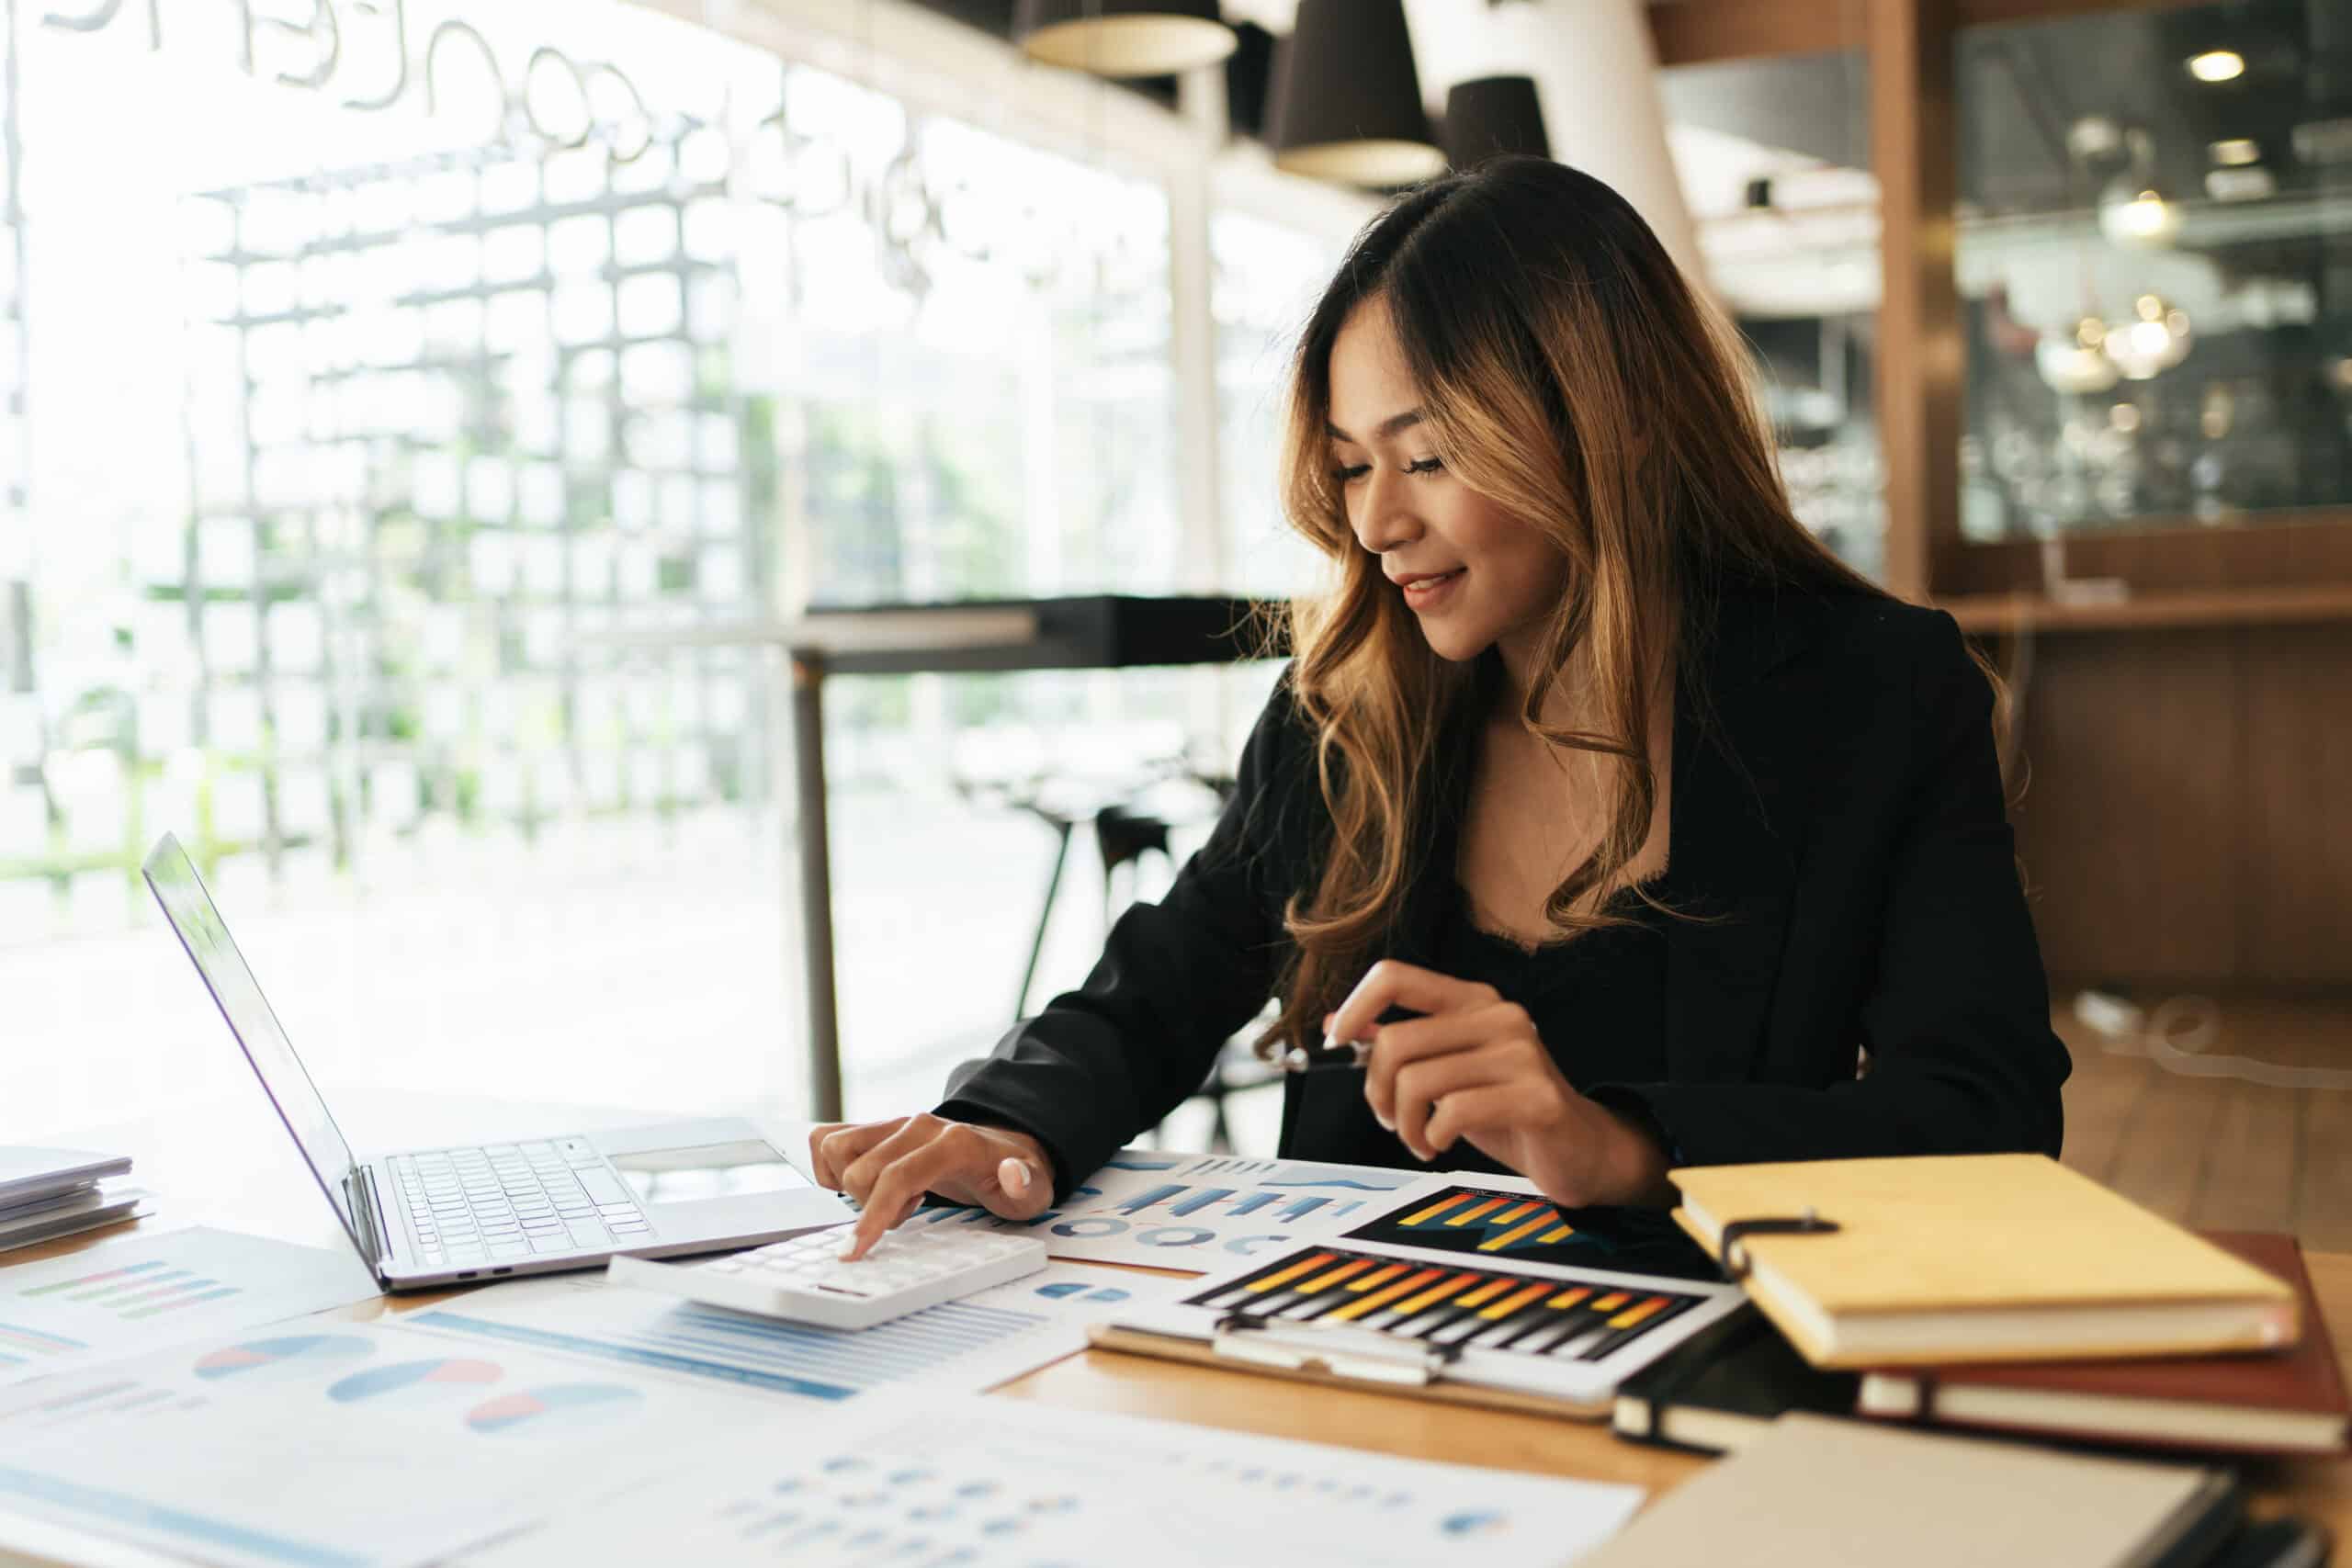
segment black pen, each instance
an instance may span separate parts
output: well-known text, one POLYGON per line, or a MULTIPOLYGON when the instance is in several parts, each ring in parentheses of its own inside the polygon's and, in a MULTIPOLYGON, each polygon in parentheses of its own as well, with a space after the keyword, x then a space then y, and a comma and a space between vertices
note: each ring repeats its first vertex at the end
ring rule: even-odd
POLYGON ((1371 1044, 1355 1042, 1339 1043, 1327 1034, 1320 1048, 1295 1046, 1284 1052, 1277 1063, 1283 1073, 1305 1073, 1340 1069, 1360 1069, 1366 1065, 1372 1049, 1371 1044))

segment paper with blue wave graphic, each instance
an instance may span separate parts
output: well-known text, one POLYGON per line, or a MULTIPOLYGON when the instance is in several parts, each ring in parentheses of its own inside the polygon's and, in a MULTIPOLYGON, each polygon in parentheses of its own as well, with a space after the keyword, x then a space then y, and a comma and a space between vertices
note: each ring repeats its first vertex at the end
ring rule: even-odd
POLYGON ((1281 1564, 1293 1568, 1559 1568, 1621 1529, 1644 1496, 1639 1487, 1510 1472, 1016 1400, 879 1393, 793 1441, 718 1444, 698 1462, 597 1507, 573 1511, 467 1560, 467 1568, 571 1568, 587 1562, 694 1562, 698 1568, 953 1563, 962 1568, 1031 1568, 1039 1563, 1116 1563, 1121 1568, 1191 1568, 1203 1563, 1281 1564))
POLYGON ((974 1206, 944 1205, 922 1209, 905 1223, 910 1227, 972 1225, 1038 1237, 1053 1258, 1202 1271, 1219 1270, 1261 1251, 1329 1235, 1367 1219, 1422 1175, 1409 1169, 1132 1148, 1122 1150, 1080 1185, 1068 1201, 1026 1222, 1005 1221, 974 1206))

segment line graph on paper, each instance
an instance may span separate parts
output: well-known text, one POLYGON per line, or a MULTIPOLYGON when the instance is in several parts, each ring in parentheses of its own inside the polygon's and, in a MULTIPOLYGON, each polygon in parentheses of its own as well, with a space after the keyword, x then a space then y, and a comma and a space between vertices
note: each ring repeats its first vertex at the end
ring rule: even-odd
POLYGON ((1365 1218, 1378 1200, 1417 1179, 1414 1172, 1371 1167, 1129 1149, 1121 1151, 1070 1194, 1069 1201, 1024 1222, 1005 1221, 974 1206, 948 1205, 922 1209, 907 1223, 911 1225, 977 1225, 1038 1236, 1057 1258, 1208 1269, 1365 1218))

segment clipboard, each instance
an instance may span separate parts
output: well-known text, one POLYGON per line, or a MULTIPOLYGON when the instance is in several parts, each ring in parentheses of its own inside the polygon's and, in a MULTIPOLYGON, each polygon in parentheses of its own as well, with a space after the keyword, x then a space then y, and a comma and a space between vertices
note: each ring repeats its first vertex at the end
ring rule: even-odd
POLYGON ((1485 1254, 1341 1239, 1265 1250, 1244 1266, 1186 1285, 1181 1298, 1139 1304, 1088 1329, 1093 1347, 1298 1381, 1580 1420, 1607 1419, 1619 1384, 1744 1304, 1737 1286, 1556 1265, 1500 1260, 1485 1254))
POLYGON ((1249 1352, 1237 1353, 1230 1334, 1222 1333, 1209 1341, 1114 1323, 1097 1323, 1087 1329, 1091 1347, 1227 1370, 1258 1372, 1321 1386, 1402 1393, 1445 1403, 1589 1421, 1607 1419, 1613 1409, 1614 1393, 1589 1402, 1559 1395, 1515 1391, 1477 1383, 1444 1380, 1421 1359, 1405 1357, 1385 1348, 1374 1353, 1357 1346, 1335 1347, 1325 1337, 1316 1336, 1310 1324, 1284 1335, 1265 1334, 1249 1352))

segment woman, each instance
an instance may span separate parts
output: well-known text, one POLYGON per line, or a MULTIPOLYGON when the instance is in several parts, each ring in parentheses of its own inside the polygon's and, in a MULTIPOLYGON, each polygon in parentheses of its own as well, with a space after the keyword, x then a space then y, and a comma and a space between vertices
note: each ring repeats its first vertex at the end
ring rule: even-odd
POLYGON ((1519 1171, 1564 1205, 1668 1203, 1671 1165, 2059 1147, 2066 1052, 2048 1028, 2046 982, 2017 873, 1995 749, 1994 689, 1946 615, 1901 604, 1842 567, 1792 517, 1731 340, 1627 203, 1592 177, 1540 159, 1500 159, 1410 191, 1362 232, 1305 329, 1294 366, 1283 468, 1288 516, 1336 564, 1336 590, 1292 608, 1293 659, 1244 750, 1231 805, 1161 902, 1127 910, 1088 982, 1022 1024, 931 1114, 815 1131, 815 1173, 867 1205, 849 1255, 860 1255, 930 1192, 1028 1218, 1199 1088, 1223 1040, 1279 996, 1261 1051, 1365 1042, 1367 1067, 1305 1072, 1287 1080, 1281 1152, 1317 1159, 1519 1171))

